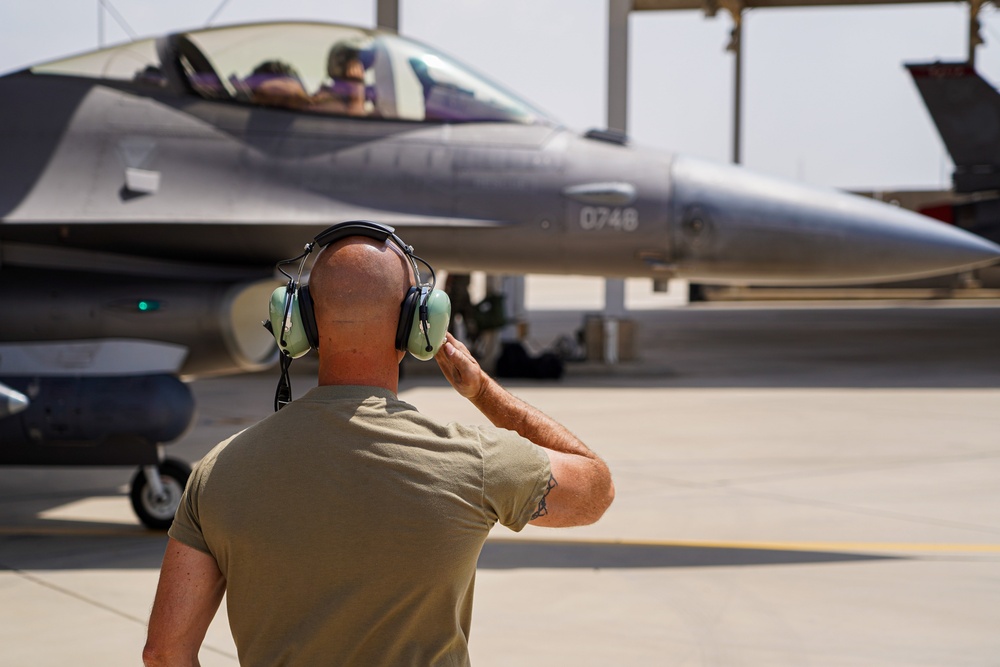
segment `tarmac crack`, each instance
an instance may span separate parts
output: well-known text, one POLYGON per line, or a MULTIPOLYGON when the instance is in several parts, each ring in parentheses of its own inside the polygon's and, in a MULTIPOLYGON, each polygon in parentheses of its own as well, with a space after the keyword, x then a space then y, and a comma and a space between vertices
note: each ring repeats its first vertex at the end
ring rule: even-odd
POLYGON ((71 590, 45 580, 20 569, 1 564, 1 567, 32 583, 101 609, 125 619, 139 624, 145 627, 147 620, 139 618, 93 599, 75 592, 71 590))

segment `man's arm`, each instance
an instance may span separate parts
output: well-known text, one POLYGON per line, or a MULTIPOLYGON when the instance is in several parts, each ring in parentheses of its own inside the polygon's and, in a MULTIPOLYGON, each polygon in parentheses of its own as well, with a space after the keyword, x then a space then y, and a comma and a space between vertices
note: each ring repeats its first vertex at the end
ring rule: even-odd
POLYGON ((585 525, 596 522, 614 499, 614 488, 609 469, 603 460, 558 422, 509 393, 485 373, 464 345, 448 333, 446 342, 435 357, 443 373, 458 393, 467 398, 496 426, 511 430, 548 451, 552 474, 547 491, 530 522, 534 525, 556 527, 585 525))
POLYGON ((148 629, 147 640, 143 653, 143 662, 148 667, 164 665, 199 666, 198 653, 208 628, 219 606, 225 590, 225 580, 213 557, 170 538, 166 549, 148 629))

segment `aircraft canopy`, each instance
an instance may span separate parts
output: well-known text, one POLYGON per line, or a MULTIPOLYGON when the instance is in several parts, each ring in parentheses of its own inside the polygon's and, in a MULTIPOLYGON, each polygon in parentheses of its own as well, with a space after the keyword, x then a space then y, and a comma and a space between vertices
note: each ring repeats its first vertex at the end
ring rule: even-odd
POLYGON ((428 122, 509 122, 527 124, 554 124, 549 118, 519 98, 431 48, 393 34, 345 26, 314 23, 268 23, 177 33, 162 38, 141 40, 33 67, 34 74, 58 74, 124 81, 146 88, 178 88, 207 99, 291 109, 313 113, 428 122))

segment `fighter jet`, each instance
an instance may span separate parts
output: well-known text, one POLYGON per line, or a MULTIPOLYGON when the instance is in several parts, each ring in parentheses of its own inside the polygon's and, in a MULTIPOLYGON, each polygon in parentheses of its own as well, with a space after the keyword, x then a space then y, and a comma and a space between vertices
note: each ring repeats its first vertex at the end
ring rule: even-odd
POLYGON ((388 224, 436 268, 444 270, 691 278, 703 283, 831 284, 878 281, 955 271, 996 261, 1000 246, 903 210, 828 190, 810 188, 683 156, 642 149, 614 131, 573 132, 516 96, 428 46, 391 34, 342 25, 279 22, 190 31, 137 41, 36 66, 0 77, 0 301, 6 320, 0 331, 0 381, 30 399, 23 411, 0 419, 0 463, 141 465, 130 494, 137 513, 147 526, 169 525, 188 466, 163 457, 161 445, 180 437, 193 419, 194 402, 184 379, 265 368, 276 359, 275 345, 261 327, 277 260, 298 255, 304 243, 331 223, 360 218, 388 224))
POLYGON ((965 62, 949 63, 937 62, 926 64, 907 64, 908 69, 956 167, 953 176, 954 200, 943 205, 930 205, 940 218, 994 241, 1000 241, 1000 118, 1000 93, 982 78, 971 65, 965 62))

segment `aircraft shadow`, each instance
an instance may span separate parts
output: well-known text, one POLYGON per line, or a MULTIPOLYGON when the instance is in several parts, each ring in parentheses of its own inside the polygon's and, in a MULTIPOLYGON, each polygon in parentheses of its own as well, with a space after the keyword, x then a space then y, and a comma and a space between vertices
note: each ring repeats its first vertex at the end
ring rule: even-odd
MULTIPOLYGON (((54 527, 51 534, 24 532, 0 536, 0 570, 36 570, 41 571, 62 570, 159 569, 167 540, 165 532, 148 531, 138 526, 89 524, 85 527, 76 526, 80 534, 58 534, 59 527, 54 527)), ((64 531, 74 530, 73 526, 63 526, 64 531)))
MULTIPOLYGON (((590 569, 619 569, 766 566, 854 562, 899 559, 892 556, 856 553, 703 546, 589 543, 585 542, 551 541, 490 540, 485 544, 477 568, 485 570, 505 570, 530 568, 553 569, 577 568, 590 569)), ((133 569, 156 569, 160 566, 167 538, 165 532, 146 531, 140 527, 89 523, 85 525, 68 523, 53 527, 51 533, 16 533, 0 536, 0 570, 35 571, 133 569)))
POLYGON ((488 541, 481 552, 478 569, 496 570, 531 568, 559 569, 566 568, 611 569, 717 567, 761 566, 828 563, 898 559, 898 557, 856 553, 706 546, 591 543, 585 542, 555 541, 488 541))

